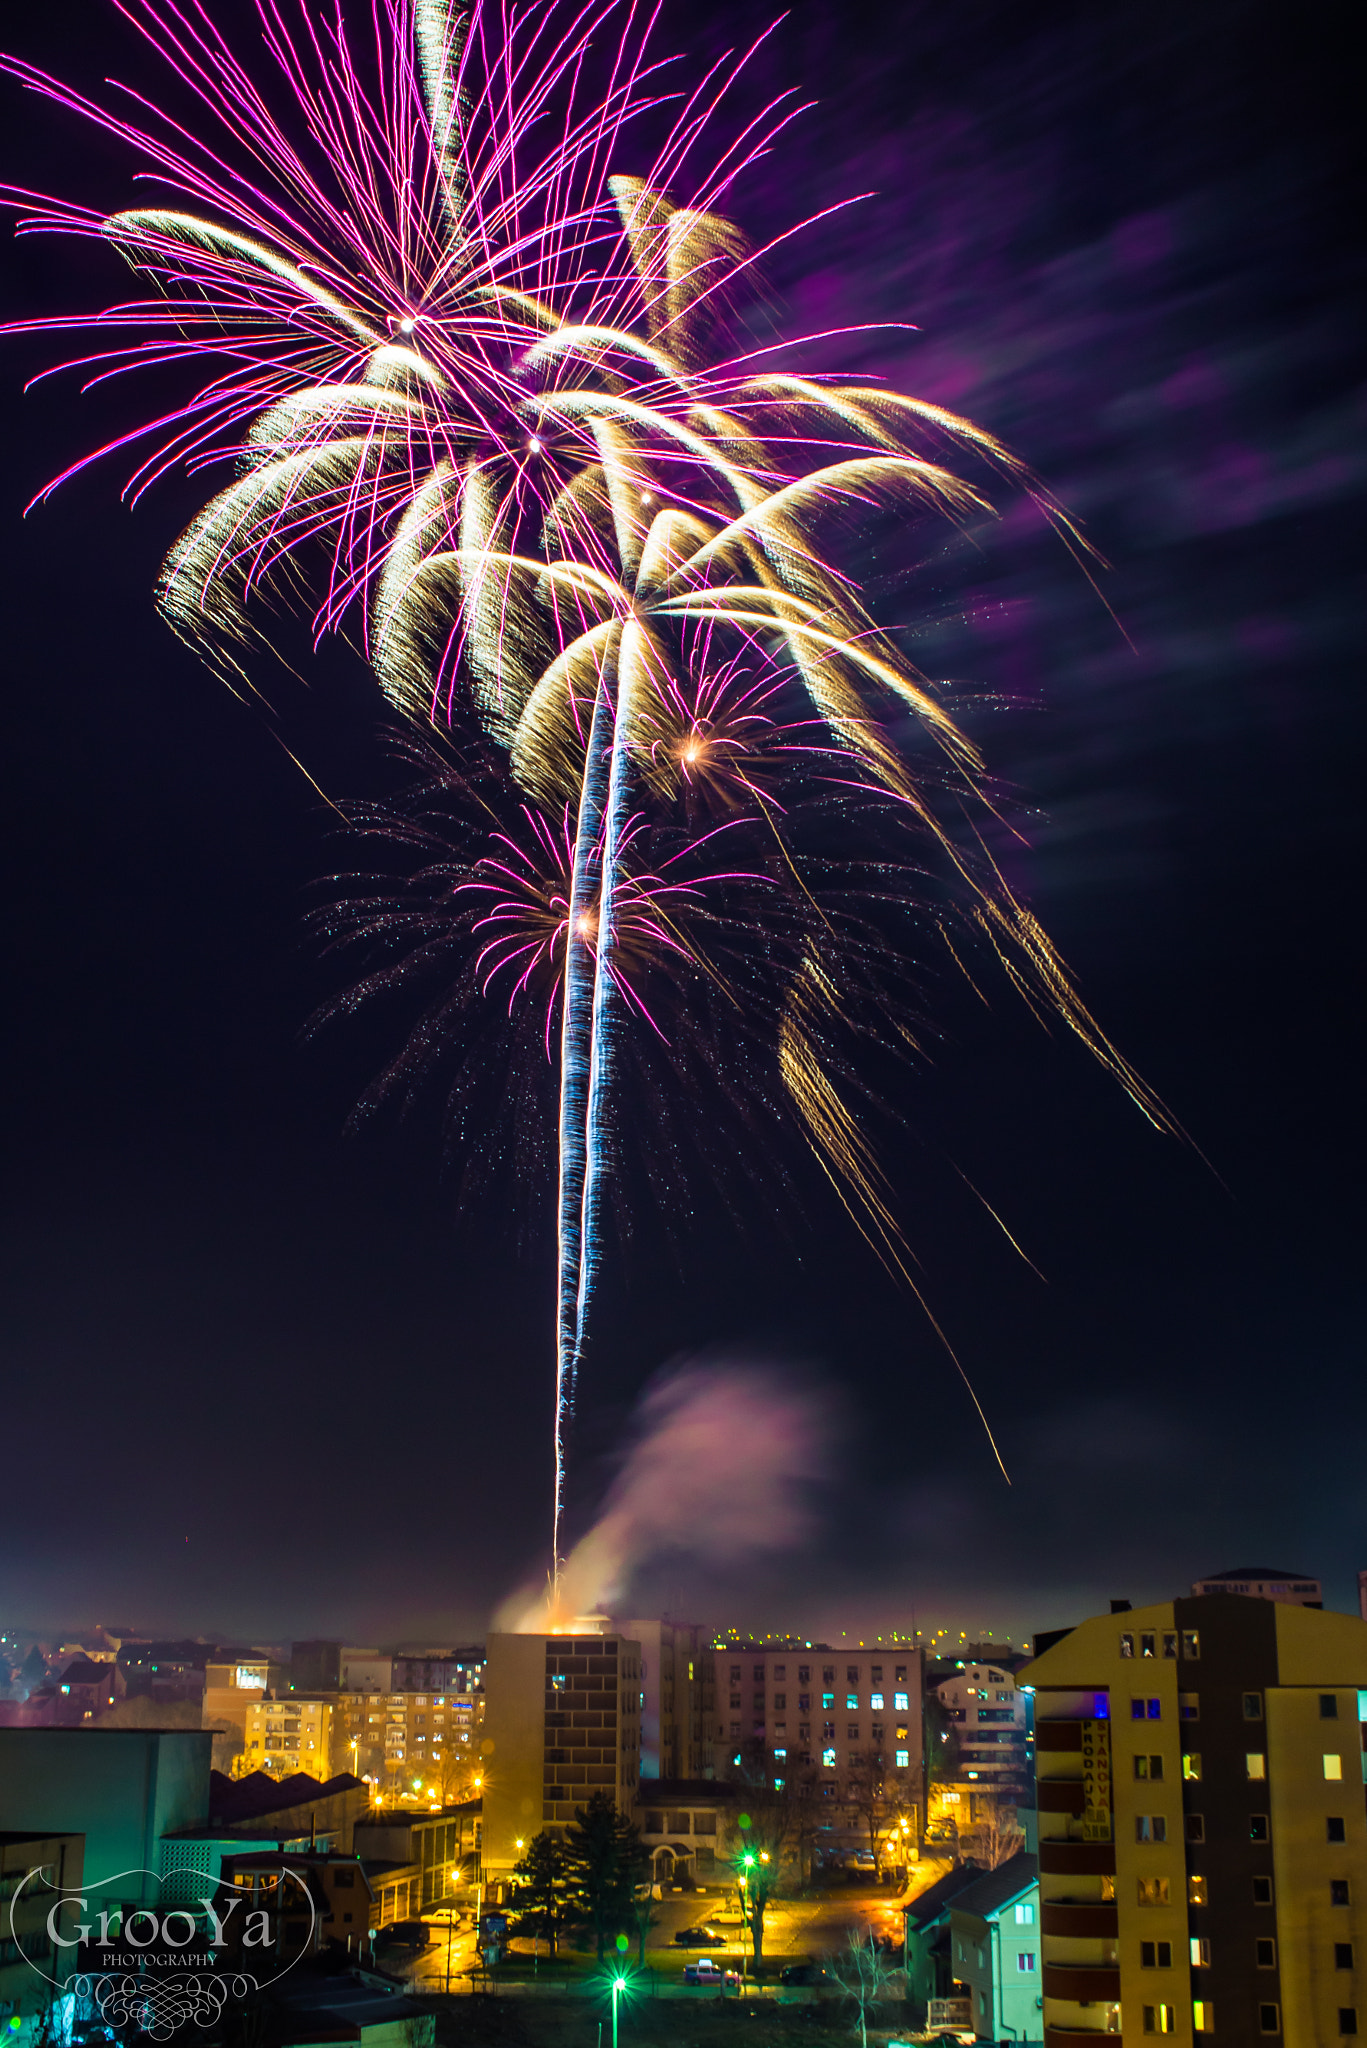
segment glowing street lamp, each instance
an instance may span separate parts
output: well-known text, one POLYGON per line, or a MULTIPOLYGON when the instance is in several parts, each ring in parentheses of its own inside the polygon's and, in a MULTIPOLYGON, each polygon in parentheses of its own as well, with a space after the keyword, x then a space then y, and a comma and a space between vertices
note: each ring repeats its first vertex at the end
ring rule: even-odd
POLYGON ((626 1992, 628 1985, 626 1976, 620 1972, 613 1977, 611 1984, 612 2008, 612 2048, 617 2048, 618 2040, 618 2006, 620 1997, 626 1992))

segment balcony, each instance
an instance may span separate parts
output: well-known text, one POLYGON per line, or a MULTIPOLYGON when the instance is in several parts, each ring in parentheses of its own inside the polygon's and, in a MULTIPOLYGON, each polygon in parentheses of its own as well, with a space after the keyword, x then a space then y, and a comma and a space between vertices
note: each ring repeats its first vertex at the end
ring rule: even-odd
POLYGON ((1100 2039, 1109 2038, 1114 2039, 1120 2036, 1121 2029, 1118 2014, 1113 2024, 1103 2023, 1092 2027, 1066 2025, 1060 2026, 1046 2023, 1044 2027, 1044 2048, 1084 2048, 1084 2044, 1093 2044, 1100 2039))
POLYGON ((1061 1779, 1038 1779, 1037 1784, 1037 1808, 1042 1813, 1059 1813, 1078 1816, 1083 1812, 1085 1803, 1085 1790, 1081 1780, 1061 1779))
POLYGON ((1114 1902, 1092 1902, 1058 1901, 1041 1903, 1041 1931, 1044 1936, 1097 1939, 1118 1937, 1118 1909, 1114 1902))
POLYGON ((1046 1997, 1081 2002, 1118 2002, 1120 1994, 1120 1971, 1118 1965, 1052 1964, 1046 1961, 1043 1968, 1043 1990, 1046 1997))
POLYGON ((1036 1750, 1042 1753, 1082 1753, 1082 1725, 1080 1721, 1054 1721, 1044 1720, 1036 1723, 1036 1750))
POLYGON ((1039 1869, 1041 1874, 1062 1875, 1114 1875, 1116 1867, 1114 1843, 1094 1843, 1041 1839, 1039 1846, 1039 1869))

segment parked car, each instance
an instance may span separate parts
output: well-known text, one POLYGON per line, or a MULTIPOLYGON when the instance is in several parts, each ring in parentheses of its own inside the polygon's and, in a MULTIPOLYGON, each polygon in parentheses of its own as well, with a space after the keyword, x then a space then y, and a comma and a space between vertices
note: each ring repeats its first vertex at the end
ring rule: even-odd
POLYGON ((674 1936, 674 1944, 683 1947, 698 1948, 726 1947, 726 1937, 719 1933, 709 1926, 698 1926, 677 1931, 674 1936))
POLYGON ((380 1929, 375 1938, 376 1947, 395 1947, 419 1952, 433 1944, 433 1937, 421 1921, 405 1921, 393 1923, 380 1929))
POLYGON ((826 1979, 826 1971, 821 1965, 813 1963, 798 1963, 787 1967, 780 1973, 780 1983, 785 1986, 801 1986, 818 1984, 826 1979))

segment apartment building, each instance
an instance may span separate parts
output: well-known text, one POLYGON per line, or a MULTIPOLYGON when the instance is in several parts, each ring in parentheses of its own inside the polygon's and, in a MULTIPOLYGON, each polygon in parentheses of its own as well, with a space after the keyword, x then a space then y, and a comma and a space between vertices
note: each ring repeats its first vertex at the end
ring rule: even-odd
POLYGON ((581 1635, 494 1634, 488 1639, 485 1681, 486 1715, 480 1750, 483 1760, 483 1864, 487 1876, 497 1881, 518 1861, 527 1842, 544 1828, 562 1830, 593 1791, 606 1790, 624 1812, 637 1800, 641 1757, 641 1647, 636 1640, 612 1632, 581 1635))
POLYGON ((702 1625, 673 1623, 657 1619, 631 1619, 613 1623, 621 1635, 640 1644, 641 1690, 641 1739, 640 1774, 642 1779, 692 1780, 701 1776, 712 1750, 704 1747, 703 1712, 704 1671, 707 1652, 702 1625))
POLYGON ((1033 1778, 1033 1726, 1032 1697, 1019 1691, 1014 1674, 1003 1665, 966 1662, 932 1687, 944 1711, 946 1725, 957 1737, 958 1772, 965 1785, 1010 1798, 1027 1793, 1033 1778))
POLYGON ((717 1646, 713 1652, 715 1705, 711 1727, 714 1774, 727 1777, 749 1744, 762 1743, 778 1767, 785 1763, 811 1765, 818 1773, 823 1795, 838 1799, 852 1758, 875 1757, 886 1769, 918 1774, 922 1763, 922 1714, 923 1654, 920 1648, 901 1643, 843 1648, 735 1643, 717 1646))
POLYGON ((1037 1656, 1019 1675, 1035 1696, 1045 2048, 1063 2048, 1109 2032, 1136 2044, 1152 2035, 1325 2048, 1367 2032, 1367 1812, 1364 1808, 1363 1718, 1367 1715, 1367 1623, 1303 1603, 1222 1592, 1118 1612, 1036 1639, 1037 1656))
POLYGON ((478 1671, 461 1674, 479 1682, 479 1690, 460 1692, 394 1689, 382 1694, 347 1691, 337 1695, 334 1702, 335 1767, 369 1779, 385 1794, 410 1793, 416 1785, 433 1788, 433 1794, 443 1803, 460 1788, 476 1765, 485 1702, 481 1665, 478 1671))
POLYGON ((1292 1604, 1320 1608, 1323 1604, 1321 1582, 1308 1576, 1262 1566, 1235 1568, 1194 1583, 1192 1591, 1195 1596, 1222 1592, 1292 1604))
POLYGON ((245 1741, 248 1709, 260 1703, 267 1693, 282 1691, 286 1682, 286 1669, 266 1656, 253 1654, 241 1655, 230 1662, 214 1661, 207 1664, 202 1702, 201 1727, 205 1729, 233 1728, 245 1741))
POLYGON ((332 1763, 334 1709, 331 1700, 290 1695, 259 1697, 245 1709, 243 1768, 246 1773, 262 1770, 282 1778, 300 1772, 323 1781, 334 1775, 332 1763))

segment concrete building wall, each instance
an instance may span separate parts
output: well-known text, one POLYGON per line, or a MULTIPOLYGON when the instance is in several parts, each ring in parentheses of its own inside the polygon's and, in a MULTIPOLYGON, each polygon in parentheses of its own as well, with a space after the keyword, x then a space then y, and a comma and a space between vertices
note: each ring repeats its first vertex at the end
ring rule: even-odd
POLYGON ((486 1874, 503 1875, 520 1859, 519 1839, 525 1843, 541 1831, 545 1741, 546 1638, 539 1635, 491 1634, 487 1644, 485 1729, 479 1745, 483 1763, 483 1860, 486 1874))
MULTIPOLYGON (((191 1827, 207 1818, 212 1737, 207 1731, 101 1730, 0 1729, 0 1830, 29 1830, 36 1834, 81 1834, 85 1836, 84 1882, 93 1886, 129 1870, 160 1872, 160 1838, 169 1831, 191 1827)), ((137 1876, 116 1894, 129 1899, 155 1896, 156 1879, 137 1876)))

